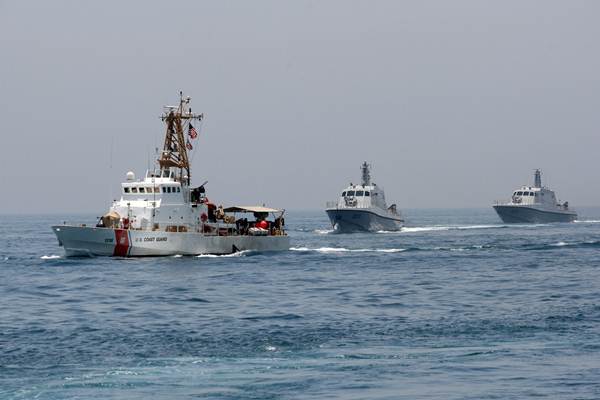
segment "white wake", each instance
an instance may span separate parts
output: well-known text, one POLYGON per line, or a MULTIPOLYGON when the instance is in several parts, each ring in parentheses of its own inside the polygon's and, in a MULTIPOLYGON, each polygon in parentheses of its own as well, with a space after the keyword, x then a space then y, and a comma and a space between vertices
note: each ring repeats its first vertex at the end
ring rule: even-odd
POLYGON ((406 251, 406 249, 400 248, 385 249, 381 248, 371 249, 366 248, 360 249, 351 249, 339 247, 322 247, 318 248, 298 247, 291 247, 290 250, 292 251, 307 252, 332 253, 361 252, 368 252, 391 253, 396 253, 406 251))

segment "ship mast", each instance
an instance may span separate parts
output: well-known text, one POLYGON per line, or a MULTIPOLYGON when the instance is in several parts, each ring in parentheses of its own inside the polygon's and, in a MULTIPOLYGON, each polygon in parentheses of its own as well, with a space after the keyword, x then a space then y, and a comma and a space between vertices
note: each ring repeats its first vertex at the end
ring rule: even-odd
POLYGON ((162 153, 158 161, 161 171, 170 171, 170 167, 179 169, 175 179, 181 182, 189 185, 191 177, 190 167, 187 148, 186 147, 186 139, 184 131, 184 125, 188 126, 192 119, 200 121, 203 119, 203 114, 194 114, 189 106, 191 98, 189 96, 184 99, 182 92, 180 90, 180 101, 179 106, 167 106, 166 110, 161 119, 166 125, 165 139, 162 153))
POLYGON ((541 172, 540 169, 536 169, 534 175, 534 187, 537 188, 541 188, 542 186, 541 176, 541 172))
POLYGON ((370 165, 365 161, 362 165, 361 167, 362 177, 362 186, 370 186, 370 165))

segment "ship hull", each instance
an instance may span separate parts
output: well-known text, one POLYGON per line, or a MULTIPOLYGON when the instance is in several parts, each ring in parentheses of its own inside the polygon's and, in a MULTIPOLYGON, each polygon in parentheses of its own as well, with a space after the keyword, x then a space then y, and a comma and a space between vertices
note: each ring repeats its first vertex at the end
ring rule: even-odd
POLYGON ((398 217, 392 217, 380 215, 372 211, 357 209, 332 209, 325 210, 336 232, 341 233, 366 232, 389 231, 397 231, 401 229, 404 221, 398 217))
POLYGON ((577 214, 572 211, 557 211, 541 210, 533 207, 509 205, 495 205, 493 208, 504 223, 543 223, 566 222, 572 222, 577 219, 577 214))
POLYGON ((281 251, 290 249, 289 236, 243 236, 239 235, 223 236, 206 236, 200 233, 186 232, 168 232, 133 230, 62 225, 52 227, 67 256, 113 256, 128 257, 151 256, 188 255, 213 254, 220 255, 248 250, 255 251, 281 251))

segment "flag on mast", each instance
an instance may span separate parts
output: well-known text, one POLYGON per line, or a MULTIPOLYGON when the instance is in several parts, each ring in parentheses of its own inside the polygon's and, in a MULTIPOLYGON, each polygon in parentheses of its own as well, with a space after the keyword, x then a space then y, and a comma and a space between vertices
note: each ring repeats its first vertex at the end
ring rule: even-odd
POLYGON ((195 139, 198 135, 198 134, 196 130, 192 125, 190 122, 188 130, 188 135, 189 135, 191 139, 195 139))
POLYGON ((187 140, 186 143, 186 147, 188 150, 192 150, 193 148, 193 147, 189 140, 187 140))

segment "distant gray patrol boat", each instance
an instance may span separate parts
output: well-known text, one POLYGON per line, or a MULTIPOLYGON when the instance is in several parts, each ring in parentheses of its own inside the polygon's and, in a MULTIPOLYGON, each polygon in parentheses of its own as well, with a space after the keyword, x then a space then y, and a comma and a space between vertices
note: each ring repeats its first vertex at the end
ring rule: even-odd
POLYGON ((359 232, 396 231, 400 230, 404 222, 394 203, 388 207, 386 203, 384 190, 370 181, 370 165, 365 162, 361 165, 362 179, 361 185, 350 184, 341 194, 337 202, 328 202, 326 212, 335 231, 341 233, 359 232))
POLYGON ((541 171, 536 168, 534 178, 534 186, 524 186, 514 191, 509 202, 497 202, 493 207, 504 223, 540 223, 563 222, 573 222, 577 217, 577 213, 569 208, 568 202, 560 203, 556 200, 555 192, 546 187, 542 187, 541 175, 541 171))

